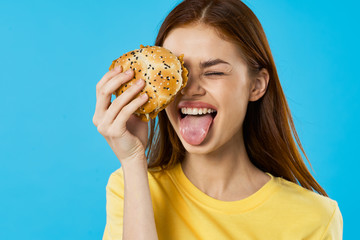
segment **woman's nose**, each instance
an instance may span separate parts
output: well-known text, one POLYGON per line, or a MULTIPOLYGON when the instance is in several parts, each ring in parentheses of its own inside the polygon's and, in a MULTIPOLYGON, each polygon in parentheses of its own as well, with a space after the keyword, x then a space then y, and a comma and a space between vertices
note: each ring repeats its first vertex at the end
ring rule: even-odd
POLYGON ((199 78, 196 78, 192 76, 189 74, 188 81, 186 87, 181 90, 181 94, 184 95, 191 96, 200 95, 204 95, 205 93, 205 89, 201 87, 200 80, 199 78))

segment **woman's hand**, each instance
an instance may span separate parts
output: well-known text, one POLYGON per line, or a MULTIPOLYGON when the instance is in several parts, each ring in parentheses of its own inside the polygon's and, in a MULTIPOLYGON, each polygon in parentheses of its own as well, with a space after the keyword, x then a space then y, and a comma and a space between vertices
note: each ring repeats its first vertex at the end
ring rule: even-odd
POLYGON ((120 66, 108 72, 101 79, 96 86, 96 100, 97 98, 95 113, 93 117, 93 122, 97 129, 104 137, 120 161, 122 165, 132 161, 144 161, 145 157, 145 149, 148 139, 148 123, 142 121, 134 115, 134 112, 141 106, 147 102, 148 98, 147 94, 145 93, 134 99, 135 96, 144 88, 145 84, 144 79, 138 84, 134 84, 112 102, 111 101, 111 96, 120 86, 133 78, 134 71, 130 70, 123 73, 120 66))

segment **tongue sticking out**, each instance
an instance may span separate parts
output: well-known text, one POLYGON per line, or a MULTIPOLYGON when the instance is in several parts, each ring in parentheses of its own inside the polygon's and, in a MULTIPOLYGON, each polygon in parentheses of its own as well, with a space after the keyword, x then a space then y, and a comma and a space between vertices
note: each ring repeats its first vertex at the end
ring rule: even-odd
POLYGON ((206 114, 204 115, 198 115, 196 116, 192 115, 188 115, 180 121, 180 132, 185 141, 192 145, 198 145, 202 143, 200 142, 203 142, 207 135, 210 127, 213 121, 211 114, 206 114))

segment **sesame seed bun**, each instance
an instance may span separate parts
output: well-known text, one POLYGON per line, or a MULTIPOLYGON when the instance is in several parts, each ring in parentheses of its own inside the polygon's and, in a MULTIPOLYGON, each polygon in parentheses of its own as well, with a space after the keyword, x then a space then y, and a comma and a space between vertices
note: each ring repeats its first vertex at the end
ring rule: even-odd
POLYGON ((139 79, 145 80, 146 85, 136 97, 145 92, 149 97, 148 102, 135 111, 135 114, 143 120, 147 122, 151 119, 155 118, 159 112, 163 110, 170 103, 174 100, 175 96, 180 90, 186 86, 188 78, 188 71, 184 66, 183 55, 177 57, 170 51, 162 47, 156 46, 145 46, 141 45, 139 49, 126 53, 117 59, 114 60, 109 68, 111 70, 120 65, 124 71, 131 69, 134 71, 134 77, 129 81, 118 89, 114 93, 117 98, 120 95, 139 79))

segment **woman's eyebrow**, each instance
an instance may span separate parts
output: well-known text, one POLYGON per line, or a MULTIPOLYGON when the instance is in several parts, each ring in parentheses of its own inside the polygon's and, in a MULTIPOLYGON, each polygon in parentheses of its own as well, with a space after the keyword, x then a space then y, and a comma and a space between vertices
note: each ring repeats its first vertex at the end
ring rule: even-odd
POLYGON ((215 65, 223 63, 223 64, 227 64, 231 66, 231 64, 221 59, 217 58, 218 59, 209 60, 204 62, 200 62, 200 64, 199 64, 201 69, 207 68, 215 65))

